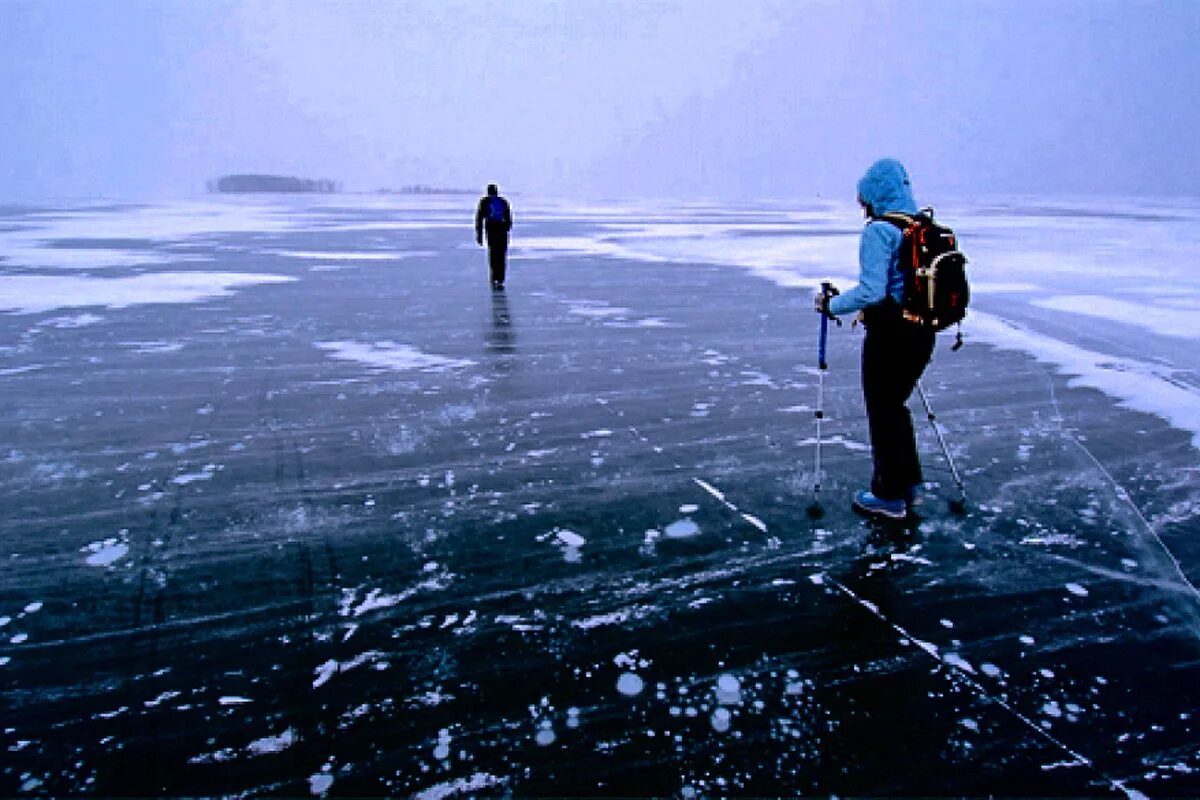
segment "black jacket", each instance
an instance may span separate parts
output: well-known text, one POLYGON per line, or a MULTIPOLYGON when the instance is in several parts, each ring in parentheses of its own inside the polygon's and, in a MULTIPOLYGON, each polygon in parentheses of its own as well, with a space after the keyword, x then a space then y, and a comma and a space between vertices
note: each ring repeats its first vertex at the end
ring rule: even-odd
POLYGON ((510 205, 506 199, 498 195, 494 198, 499 201, 503 209, 503 220, 493 220, 488 215, 490 202, 493 198, 489 195, 481 198, 478 205, 475 220, 476 239, 480 239, 483 233, 485 221, 489 235, 495 233, 506 233, 512 228, 512 215, 510 205))

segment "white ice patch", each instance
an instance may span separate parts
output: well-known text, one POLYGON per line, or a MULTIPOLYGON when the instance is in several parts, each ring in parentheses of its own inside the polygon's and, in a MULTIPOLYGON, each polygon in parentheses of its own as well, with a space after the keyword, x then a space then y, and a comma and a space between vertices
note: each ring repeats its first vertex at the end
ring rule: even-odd
POLYGON ((195 482, 209 480, 212 478, 216 471, 220 470, 222 466, 215 464, 206 464, 200 471, 182 474, 174 477, 171 482, 180 486, 184 486, 195 482))
POLYGON ((1020 543, 1024 545, 1047 546, 1063 546, 1073 548, 1083 547, 1087 543, 1072 534, 1053 532, 1042 535, 1029 535, 1022 538, 1020 543))
POLYGON ((264 737, 251 742, 248 746, 249 753, 254 756, 266 755, 281 752, 291 746, 296 740, 295 732, 292 728, 288 728, 279 735, 264 737))
POLYGON ((38 364, 34 364, 17 367, 0 369, 0 376, 9 376, 35 372, 44 369, 44 365, 38 364))
POLYGON ((1072 313, 1137 327, 1156 335, 1172 337, 1193 341, 1200 340, 1200 314, 1180 314, 1175 308, 1167 308, 1144 302, 1132 302, 1099 295, 1064 295, 1034 300, 1033 304, 1050 310, 1072 313))
POLYGON ((1150 363, 1107 355, 1054 339, 1008 322, 984 312, 972 310, 971 315, 971 334, 1000 348, 1025 352, 1042 362, 1049 363, 1071 378, 1067 385, 1095 389, 1115 399, 1124 407, 1156 415, 1175 427, 1191 432, 1193 446, 1200 449, 1200 390, 1171 379, 1170 369, 1150 363))
POLYGON ((404 252, 388 252, 374 251, 352 252, 316 251, 274 251, 274 255, 300 259, 330 261, 390 261, 400 259, 413 254, 404 252))
POLYGON ((26 314, 44 312, 62 308, 101 306, 116 309, 145 304, 169 304, 192 303, 230 295, 233 289, 249 286, 290 282, 295 278, 280 275, 213 272, 164 272, 114 278, 100 278, 77 276, 0 275, 0 310, 26 314))
POLYGON ((568 307, 569 313, 579 316, 596 319, 605 319, 626 317, 632 313, 629 308, 614 307, 599 301, 576 301, 568 307))
POLYGON ((56 317, 44 320, 40 325, 44 327, 52 327, 58 329, 72 329, 84 327, 97 324, 103 321, 103 318, 97 315, 89 313, 82 314, 56 317))
MULTIPOLYGON (((848 450, 858 452, 867 452, 871 449, 869 444, 849 439, 840 434, 835 434, 822 440, 823 445, 837 445, 843 447, 848 450)), ((815 437, 808 437, 798 443, 801 446, 815 445, 817 441, 815 437)))
POLYGON ((390 341, 383 341, 375 343, 365 343, 345 341, 315 342, 317 347, 328 352, 336 359, 358 362, 375 371, 391 370, 396 371, 415 370, 425 372, 440 372, 472 366, 474 362, 464 359, 458 359, 428 354, 408 345, 394 343, 390 341))
POLYGON ((1078 583, 1069 583, 1064 586, 1071 594, 1081 597, 1086 597, 1089 593, 1087 589, 1078 583))
POLYGON ((118 537, 111 537, 104 540, 93 542, 81 549, 88 554, 85 558, 85 563, 90 566, 105 567, 111 566, 125 557, 130 550, 126 533, 124 530, 118 537))

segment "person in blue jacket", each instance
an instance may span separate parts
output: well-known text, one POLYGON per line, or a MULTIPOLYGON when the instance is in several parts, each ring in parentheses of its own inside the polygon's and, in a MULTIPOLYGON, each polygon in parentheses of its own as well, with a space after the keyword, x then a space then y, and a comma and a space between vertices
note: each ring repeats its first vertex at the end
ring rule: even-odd
POLYGON ((861 376, 873 458, 873 473, 869 489, 854 493, 852 508, 866 515, 905 519, 923 482, 911 416, 906 403, 933 354, 935 332, 902 318, 903 279, 899 270, 899 254, 902 238, 901 230, 880 217, 893 211, 909 215, 918 213, 909 177, 903 165, 895 159, 882 159, 872 164, 858 183, 858 199, 867 221, 860 239, 858 284, 844 293, 833 295, 819 293, 815 297, 817 311, 836 316, 861 312, 866 331, 862 347, 861 376))
POLYGON ((486 195, 480 199, 475 218, 476 243, 482 247, 484 233, 486 229, 491 286, 496 290, 503 289, 506 275, 506 259, 509 235, 513 223, 511 209, 507 200, 498 194, 498 187, 494 184, 489 184, 486 189, 486 195))

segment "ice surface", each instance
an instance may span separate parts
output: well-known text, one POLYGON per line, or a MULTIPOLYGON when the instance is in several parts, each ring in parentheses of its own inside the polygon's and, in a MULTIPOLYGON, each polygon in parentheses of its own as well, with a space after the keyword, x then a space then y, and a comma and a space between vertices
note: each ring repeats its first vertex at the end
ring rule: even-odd
POLYGON ((928 493, 919 519, 898 530, 861 521, 845 504, 871 468, 858 371, 859 331, 832 329, 823 401, 821 520, 812 521, 816 326, 807 292, 820 277, 853 280, 859 215, 846 205, 730 208, 707 204, 521 208, 507 290, 493 293, 461 200, 349 197, 0 210, 0 375, 7 399, 1 410, 0 664, 7 687, 0 794, 466 796, 485 794, 646 796, 1198 794, 1195 716, 1178 704, 1196 686, 1197 580, 1200 471, 1196 467, 1197 356, 1192 345, 1199 280, 1190 267, 1200 210, 1188 201, 1169 201, 1135 228, 1104 218, 1132 204, 981 203, 938 211, 960 231, 977 291, 961 353, 940 347, 924 381, 969 492, 965 517, 946 511, 955 488, 936 439, 913 403, 928 493))

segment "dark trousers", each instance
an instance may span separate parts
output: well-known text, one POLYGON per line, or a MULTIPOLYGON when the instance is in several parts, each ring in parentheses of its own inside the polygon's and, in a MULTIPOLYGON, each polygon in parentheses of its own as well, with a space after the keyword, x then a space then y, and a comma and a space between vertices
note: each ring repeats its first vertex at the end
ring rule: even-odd
POLYGON ((506 258, 508 246, 508 233, 503 228, 488 226, 487 231, 487 240, 490 274, 490 280, 494 283, 504 283, 506 274, 506 258))
POLYGON ((864 398, 868 419, 873 460, 872 493, 883 500, 905 499, 911 487, 923 481, 911 415, 906 403, 931 357, 935 340, 934 332, 896 318, 869 322, 863 344, 861 373, 864 398))

